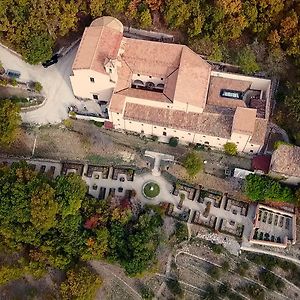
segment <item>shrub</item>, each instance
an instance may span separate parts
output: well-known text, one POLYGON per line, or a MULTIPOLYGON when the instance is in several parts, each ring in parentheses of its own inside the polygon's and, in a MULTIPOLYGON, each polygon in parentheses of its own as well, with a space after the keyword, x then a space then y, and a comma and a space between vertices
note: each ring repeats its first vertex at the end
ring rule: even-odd
POLYGON ((178 138, 176 137, 171 137, 169 141, 169 145, 173 147, 176 147, 178 144, 178 138))
POLYGON ((293 145, 289 143, 284 141, 279 140, 275 142, 274 145, 274 150, 278 149, 280 146, 280 145, 284 145, 293 146, 293 145))
POLYGON ((206 287, 205 292, 204 300, 212 300, 219 299, 219 295, 217 290, 210 284, 206 287))
POLYGON ((4 78, 0 78, 0 86, 7 86, 8 82, 8 80, 4 78))
POLYGON ((249 284, 248 284, 244 287, 241 289, 244 291, 250 296, 252 297, 252 299, 260 300, 264 300, 265 298, 265 293, 263 288, 259 285, 255 283, 251 283, 249 284))
POLYGON ((66 128, 71 129, 72 129, 73 125, 73 121, 70 119, 66 119, 62 121, 64 122, 63 123, 66 128))
POLYGON ((237 155, 237 147, 235 143, 231 142, 227 142, 223 147, 224 147, 224 150, 226 154, 234 156, 237 155))
POLYGON ((228 262, 229 261, 225 261, 222 263, 222 267, 223 271, 228 272, 230 268, 230 266, 228 262))
POLYGON ((267 270, 263 269, 259 274, 259 278, 262 282, 268 289, 273 290, 277 289, 279 290, 283 288, 284 288, 284 283, 281 279, 271 272, 267 270))
POLYGON ((228 296, 230 293, 231 289, 231 285, 229 283, 225 282, 226 283, 222 283, 218 288, 218 292, 223 296, 228 296))
POLYGON ((237 59, 237 63, 240 67, 244 74, 252 74, 255 72, 257 72, 260 68, 256 61, 256 58, 254 53, 250 48, 249 46, 246 47, 238 53, 237 59))
POLYGON ((283 202, 294 202, 295 198, 291 189, 291 188, 287 187, 283 185, 277 181, 271 178, 266 176, 262 176, 255 174, 249 174, 246 178, 245 189, 245 193, 250 199, 255 201, 260 200, 269 200, 283 202))
POLYGON ((11 81, 11 85, 15 87, 15 85, 16 87, 18 83, 16 79, 14 77, 11 81))
POLYGON ((103 127, 104 123, 105 122, 101 122, 95 121, 93 119, 92 123, 96 126, 100 128, 103 127))
POLYGON ((249 269, 249 265, 248 263, 243 261, 244 262, 239 263, 237 267, 237 270, 236 270, 239 275, 244 276, 246 275, 246 271, 249 269))
POLYGON ((203 161, 201 156, 197 153, 193 151, 191 152, 189 152, 185 157, 183 161, 183 165, 185 168, 187 172, 190 177, 193 177, 200 172, 203 168, 203 161))
POLYGON ((216 244, 212 243, 211 246, 212 251, 217 254, 221 254, 223 250, 223 246, 220 244, 216 244))
POLYGON ((141 288, 141 292, 140 290, 142 298, 143 299, 150 300, 154 298, 155 295, 152 289, 147 286, 143 285, 141 288))
POLYGON ((221 272, 220 268, 216 266, 212 266, 209 270, 208 273, 212 278, 217 280, 220 279, 221 275, 221 272))
POLYGON ((35 82, 34 84, 34 88, 36 92, 40 93, 41 92, 43 88, 40 82, 35 82))
POLYGON ((183 242, 181 241, 187 240, 188 236, 188 232, 187 225, 186 223, 177 222, 176 224, 175 233, 176 238, 178 243, 183 242))
POLYGON ((0 285, 3 285, 13 280, 19 279, 20 278, 24 276, 24 274, 21 268, 16 267, 12 266, 11 267, 7 266, 2 266, 0 269, 0 285))
POLYGON ((167 279, 166 283, 168 288, 173 294, 174 295, 178 295, 176 296, 182 297, 183 295, 183 290, 182 290, 180 285, 177 279, 167 279))
POLYGON ((77 267, 68 271, 66 275, 66 280, 61 284, 60 289, 62 299, 77 299, 94 300, 97 289, 101 286, 102 282, 99 276, 92 271, 88 267, 82 266, 77 266, 77 267))
POLYGON ((158 141, 158 136, 154 135, 152 135, 151 139, 153 139, 151 140, 155 142, 158 141))

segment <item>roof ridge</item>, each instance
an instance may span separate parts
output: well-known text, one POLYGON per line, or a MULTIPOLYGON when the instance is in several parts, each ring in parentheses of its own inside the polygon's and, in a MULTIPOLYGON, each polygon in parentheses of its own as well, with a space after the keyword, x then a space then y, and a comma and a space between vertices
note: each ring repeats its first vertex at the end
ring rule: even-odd
POLYGON ((92 67, 96 54, 99 44, 100 40, 101 39, 104 27, 105 26, 100 26, 98 27, 102 27, 101 30, 101 32, 98 38, 96 47, 95 48, 93 56, 91 62, 90 68, 92 67))

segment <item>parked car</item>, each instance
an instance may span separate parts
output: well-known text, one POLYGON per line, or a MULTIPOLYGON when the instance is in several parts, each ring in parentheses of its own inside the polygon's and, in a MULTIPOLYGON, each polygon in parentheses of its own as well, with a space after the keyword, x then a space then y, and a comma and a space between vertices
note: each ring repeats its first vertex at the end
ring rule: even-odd
POLYGON ((17 79, 21 76, 21 73, 19 71, 7 69, 5 73, 8 77, 12 78, 17 79))
POLYGON ((59 58, 62 56, 58 54, 55 54, 51 57, 52 58, 42 63, 43 67, 46 68, 52 65, 57 63, 59 58))

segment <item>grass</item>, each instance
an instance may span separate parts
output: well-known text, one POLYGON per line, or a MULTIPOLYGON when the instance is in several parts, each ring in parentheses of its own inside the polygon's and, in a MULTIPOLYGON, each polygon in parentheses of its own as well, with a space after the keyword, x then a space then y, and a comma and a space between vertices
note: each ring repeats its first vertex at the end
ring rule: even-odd
POLYGON ((160 189, 158 184, 153 182, 150 182, 148 183, 144 186, 143 191, 146 197, 150 198, 154 198, 154 197, 158 196, 159 192, 160 194, 160 189))

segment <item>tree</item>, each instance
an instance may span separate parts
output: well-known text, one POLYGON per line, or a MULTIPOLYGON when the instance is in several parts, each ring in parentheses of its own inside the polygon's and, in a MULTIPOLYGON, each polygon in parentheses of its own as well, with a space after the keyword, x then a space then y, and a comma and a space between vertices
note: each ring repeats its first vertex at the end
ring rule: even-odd
POLYGON ((177 146, 179 141, 177 137, 171 137, 169 140, 169 145, 172 147, 176 147, 177 146))
POLYGON ((31 222, 35 228, 42 232, 47 232, 48 230, 56 225, 56 216, 58 212, 58 204, 55 199, 55 191, 49 184, 43 183, 35 189, 32 193, 31 198, 31 222))
POLYGON ((172 28, 178 28, 182 26, 189 18, 190 17, 189 6, 182 0, 166 0, 166 4, 164 14, 167 24, 172 28))
POLYGON ((260 69, 258 64, 257 64, 255 55, 251 49, 249 48, 251 47, 246 47, 240 51, 237 56, 237 63, 241 68, 242 71, 246 74, 252 74, 260 69))
POLYGON ((89 268, 85 266, 78 266, 72 269, 67 272, 66 279, 60 286, 60 290, 62 298, 67 300, 71 299, 86 300, 94 300, 95 296, 98 289, 102 284, 102 279, 89 268))
POLYGON ((40 32, 36 33, 35 32, 31 34, 30 34, 29 38, 25 44, 25 48, 23 52, 23 57, 24 55, 25 60, 31 64, 37 64, 47 60, 51 58, 52 54, 52 50, 54 43, 52 38, 48 34, 44 32, 40 32))
POLYGON ((191 152, 190 152, 184 157, 183 161, 183 165, 185 168, 187 172, 190 177, 193 177, 199 173, 203 168, 203 161, 201 156, 197 153, 193 151, 191 152))
POLYGON ((140 20, 140 24, 141 28, 145 29, 149 28, 152 24, 152 19, 151 14, 149 10, 150 9, 146 9, 142 11, 139 18, 140 20))
POLYGON ((90 3, 90 9, 92 17, 98 17, 102 16, 103 11, 105 7, 105 0, 91 0, 90 3))
POLYGON ((18 134, 20 127, 21 122, 20 109, 17 105, 13 103, 9 100, 1 100, 0 103, 0 146, 8 146, 12 144, 15 140, 18 134))
POLYGON ((294 84, 292 84, 288 83, 287 88, 288 88, 286 98, 285 96, 284 103, 287 108, 288 108, 287 113, 287 114, 298 122, 300 122, 300 83, 294 84))
POLYGON ((237 145, 235 143, 231 142, 226 142, 228 143, 224 144, 224 147, 223 145, 225 153, 233 156, 237 155, 237 145))
POLYGON ((62 216, 65 217, 69 215, 76 215, 81 206, 81 203, 83 200, 87 191, 87 187, 85 183, 81 178, 81 177, 75 174, 70 174, 67 176, 63 176, 57 177, 55 181, 56 187, 56 197, 59 203, 62 210, 62 216))

